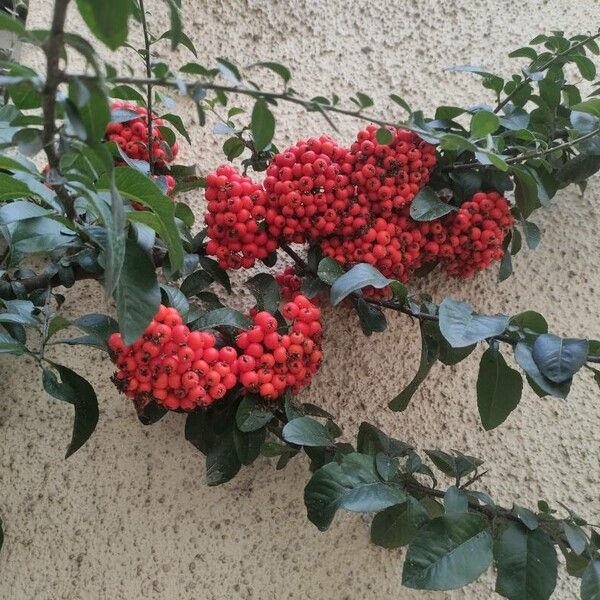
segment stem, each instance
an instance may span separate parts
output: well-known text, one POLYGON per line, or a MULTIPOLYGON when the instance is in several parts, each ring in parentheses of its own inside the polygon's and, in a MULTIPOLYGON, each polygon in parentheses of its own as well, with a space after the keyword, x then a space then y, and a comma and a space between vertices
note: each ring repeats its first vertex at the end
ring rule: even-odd
MULTIPOLYGON (((235 86, 222 85, 202 80, 191 82, 183 82, 186 88, 193 89, 196 85, 207 90, 246 95, 256 98, 263 98, 275 100, 281 100, 299 105, 310 111, 325 111, 352 117, 382 126, 402 127, 418 133, 420 129, 415 129, 404 123, 387 121, 362 112, 346 109, 331 105, 321 104, 282 92, 273 92, 235 86)), ((111 79, 111 83, 145 86, 149 84, 180 89, 183 81, 168 78, 116 77, 111 79)), ((62 81, 70 81, 74 79, 87 80, 96 80, 97 76, 88 74, 71 74, 65 73, 62 77, 62 81)))
MULTIPOLYGON (((542 150, 529 153, 525 153, 517 156, 506 159, 506 164, 514 164, 541 157, 554 152, 560 150, 574 146, 584 141, 600 134, 600 127, 588 133, 569 141, 542 150)), ((447 166, 446 170, 460 170, 476 168, 488 166, 477 162, 472 162, 468 163, 461 163, 447 166)))
MULTIPOLYGON (((581 41, 562 52, 557 54, 549 60, 536 71, 541 72, 546 70, 561 58, 580 48, 590 41, 600 37, 600 32, 597 33, 581 41)), ((527 75, 519 85, 518 84, 511 93, 507 95, 505 99, 498 103, 493 113, 498 113, 516 94, 532 81, 531 75, 527 75)))
MULTIPOLYGON (((70 0, 55 0, 53 16, 50 33, 48 38, 44 45, 47 66, 46 81, 42 93, 43 128, 42 133, 42 144, 51 169, 59 170, 60 157, 57 152, 55 144, 56 124, 55 125, 56 98, 58 87, 63 80, 63 74, 60 69, 59 63, 64 44, 64 28, 67 10, 70 0)), ((74 200, 64 185, 60 184, 53 187, 65 208, 66 213, 69 218, 74 220, 76 216, 74 206, 74 200)))
MULTIPOLYGON (((383 308, 386 308, 404 314, 422 321, 428 321, 439 322, 439 316, 421 312, 415 312, 403 304, 394 301, 369 298, 365 297, 358 292, 353 292, 350 297, 360 298, 367 303, 383 308)), ((304 272, 316 275, 316 273, 309 268, 305 260, 300 257, 295 251, 286 244, 280 244, 281 249, 292 258, 298 267, 304 272)), ((518 341, 511 336, 506 334, 502 334, 488 338, 514 346, 518 341)), ((587 357, 587 362, 594 363, 600 363, 600 356, 595 356, 591 355, 587 357)))
POLYGON ((150 41, 144 5, 144 0, 139 0, 140 11, 141 15, 141 22, 143 30, 145 50, 145 62, 146 74, 148 79, 147 88, 147 122, 149 173, 152 177, 154 167, 153 152, 153 125, 152 102, 152 82, 151 84, 152 75, 150 53, 150 41))

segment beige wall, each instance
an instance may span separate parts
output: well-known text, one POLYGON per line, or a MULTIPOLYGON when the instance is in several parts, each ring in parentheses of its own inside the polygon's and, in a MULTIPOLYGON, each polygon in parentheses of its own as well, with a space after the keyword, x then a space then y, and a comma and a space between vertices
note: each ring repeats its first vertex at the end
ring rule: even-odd
MULTIPOLYGON (((306 521, 302 495, 308 473, 306 461, 298 458, 280 473, 264 458, 220 488, 207 488, 203 481, 203 460, 183 438, 183 417, 173 414, 152 428, 141 428, 128 401, 117 395, 109 380, 112 365, 95 351, 57 350, 56 357, 84 374, 97 385, 101 410, 100 425, 90 442, 67 462, 62 457, 70 436, 71 409, 41 392, 40 375, 25 359, 0 358, 0 509, 6 528, 6 545, 0 556, 0 599, 255 599, 492 598, 492 572, 465 590, 431 595, 400 588, 402 552, 387 552, 368 543, 369 518, 341 513, 328 533, 320 533, 306 521)), ((221 54, 244 64, 273 58, 293 67, 295 88, 311 95, 335 91, 345 97, 360 89, 375 96, 381 115, 391 116, 385 93, 394 91, 425 111, 441 103, 469 105, 489 98, 474 77, 442 72, 444 65, 476 62, 509 74, 508 52, 544 30, 563 29, 573 35, 587 30, 600 22, 600 8, 595 0, 583 1, 400 1, 184 0, 186 27, 204 63, 221 54)), ((578 377, 569 400, 539 399, 527 389, 521 404, 500 429, 486 434, 479 423, 474 392, 477 358, 453 368, 437 366, 405 414, 391 414, 385 403, 411 379, 418 359, 417 330, 407 317, 391 316, 389 331, 368 339, 359 336, 355 316, 327 310, 326 364, 305 397, 337 414, 347 436, 353 436, 361 419, 369 420, 420 448, 454 448, 483 457, 490 472, 483 485, 498 499, 532 506, 539 498, 566 503, 598 521, 600 492, 598 466, 600 415, 597 390, 587 372, 578 377)), ((471 301, 483 311, 542 310, 556 333, 600 337, 598 246, 600 180, 595 178, 583 199, 574 188, 559 193, 556 206, 535 217, 545 236, 539 250, 518 256, 515 277, 498 286, 495 269, 465 283, 432 276, 422 285, 439 299, 448 294, 471 301)), ((179 108, 192 130, 193 146, 183 145, 182 159, 197 163, 202 173, 220 163, 220 139, 197 127, 193 108, 184 104, 179 108)), ((281 105, 276 142, 280 148, 298 138, 330 131, 321 118, 281 105)), ((103 310, 100 287, 90 283, 67 292, 66 315, 103 310)), ((48 26, 50 0, 32 0, 30 22, 35 28, 48 26)), ((168 28, 161 1, 149 1, 152 31, 168 28)), ((567 580, 562 569, 556 599, 576 598, 577 582, 567 580)), ((340 141, 350 143, 358 123, 339 119, 340 141)), ((204 205, 200 193, 187 198, 199 217, 204 205)), ((165 46, 164 57, 179 62, 190 59, 183 48, 172 57, 165 46)), ((118 58, 121 65, 135 62, 131 55, 118 58)), ((74 15, 69 26, 84 31, 74 15)))

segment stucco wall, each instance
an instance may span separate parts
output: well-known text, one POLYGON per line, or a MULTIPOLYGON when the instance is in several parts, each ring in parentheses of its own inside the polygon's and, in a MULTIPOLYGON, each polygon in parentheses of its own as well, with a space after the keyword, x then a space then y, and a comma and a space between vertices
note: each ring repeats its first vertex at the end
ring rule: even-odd
MULTIPOLYGON (((426 594, 400 588, 402 551, 385 551, 369 544, 369 518, 341 513, 328 533, 320 533, 306 521, 302 493, 308 474, 306 461, 297 459, 279 473, 266 458, 245 469, 232 483, 210 489, 203 483, 203 459, 183 438, 183 416, 172 414, 151 429, 140 426, 129 403, 110 385, 111 363, 93 350, 56 350, 56 357, 96 383, 102 417, 91 441, 66 462, 62 457, 70 436, 71 409, 41 392, 40 375, 26 359, 0 358, 0 510, 5 524, 6 542, 0 557, 0 599, 256 599, 492 598, 492 573, 460 592, 426 594)), ((474 77, 442 72, 444 66, 459 63, 484 64, 503 73, 511 72, 506 53, 541 32, 560 28, 573 35, 600 24, 600 9, 596 1, 434 1, 256 0, 184 1, 185 26, 205 65, 215 56, 228 56, 242 64, 275 58, 293 68, 293 87, 310 95, 334 91, 343 97, 360 90, 371 94, 384 115, 387 92, 401 93, 413 106, 428 110, 440 103, 469 105, 489 98, 474 77)), ((386 402, 412 378, 419 355, 417 328, 406 317, 391 316, 389 330, 368 340, 359 335, 355 316, 327 310, 325 364, 311 389, 302 395, 336 414, 347 436, 354 436, 361 419, 369 420, 419 448, 454 448, 483 457, 490 471, 482 485, 497 499, 532 506, 539 498, 566 503, 597 521, 600 513, 598 471, 600 416, 597 390, 587 372, 578 377, 568 400, 538 399, 528 388, 520 405, 500 429, 486 433, 479 423, 474 392, 478 357, 455 367, 436 366, 406 414, 391 414, 386 402)), ((559 193, 556 206, 534 218, 545 234, 539 250, 516 258, 516 276, 497 285, 495 269, 468 282, 450 281, 436 274, 421 284, 439 299, 448 294, 470 301, 484 311, 513 311, 534 308, 544 313, 556 333, 600 337, 598 247, 600 179, 593 180, 584 199, 572 188, 559 193)), ((206 171, 221 162, 221 139, 198 127, 194 108, 183 103, 178 109, 191 128, 193 145, 182 145, 182 158, 206 171)), ((321 118, 283 104, 278 110, 277 146, 282 147, 300 137, 332 132, 321 118)), ((68 291, 64 309, 68 317, 105 309, 99 285, 83 284, 68 291)), ((51 0, 31 0, 30 26, 48 27, 51 0)), ((146 2, 154 13, 149 25, 156 33, 168 28, 162 2, 146 2)), ((568 581, 562 569, 556 599, 576 599, 577 581, 568 581)), ((340 141, 349 143, 359 125, 349 119, 338 119, 340 141)), ((173 55, 164 47, 164 58, 180 62, 190 60, 184 48, 173 55)), ((187 197, 198 216, 203 212, 203 200, 200 193, 187 197)), ((121 66, 135 62, 130 53, 115 58, 121 66)), ((73 14, 68 26, 85 31, 73 14)))

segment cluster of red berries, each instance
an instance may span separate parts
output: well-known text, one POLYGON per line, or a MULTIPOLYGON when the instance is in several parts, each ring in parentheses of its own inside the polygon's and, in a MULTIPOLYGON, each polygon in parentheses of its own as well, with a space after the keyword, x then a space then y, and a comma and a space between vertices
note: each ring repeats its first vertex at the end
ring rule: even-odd
POLYGON ((514 224, 514 218, 510 212, 510 207, 507 200, 496 191, 486 193, 480 192, 475 194, 470 201, 463 203, 458 211, 450 214, 445 220, 449 248, 442 258, 445 270, 452 276, 469 277, 478 271, 485 269, 493 262, 501 259, 504 252, 502 247, 505 237, 514 224))
POLYGON ((333 233, 339 226, 342 215, 347 209, 350 198, 354 195, 354 189, 347 174, 340 173, 340 165, 347 152, 327 136, 300 141, 282 153, 276 154, 267 170, 264 186, 269 198, 269 208, 266 219, 269 232, 274 238, 299 243, 322 238, 333 233))
MULTIPOLYGON (((283 270, 275 274, 274 276, 280 291, 281 298, 286 301, 294 300, 297 296, 301 295, 301 287, 302 281, 295 266, 288 266, 283 270)), ((319 306, 319 298, 318 295, 313 297, 309 297, 309 299, 315 306, 319 306)))
MULTIPOLYGON (((441 262, 450 275, 467 277, 502 257, 502 243, 513 222, 508 201, 494 191, 487 194, 482 209, 478 194, 449 217, 427 222, 417 222, 410 217, 410 205, 415 196, 427 183, 437 160, 434 146, 424 141, 414 132, 388 127, 390 143, 379 143, 378 136, 379 127, 370 125, 358 133, 356 141, 346 150, 326 136, 301 141, 281 154, 275 155, 264 180, 264 195, 257 192, 254 204, 260 217, 256 224, 269 251, 276 249, 278 241, 301 243, 317 242, 324 254, 349 267, 360 262, 370 263, 388 277, 406 281, 415 270, 430 262, 441 262), (484 220, 486 233, 476 238, 484 220), (490 200, 494 209, 486 207, 490 200)), ((239 235, 223 226, 214 232, 209 228, 208 254, 216 254, 225 268, 252 265, 255 260, 237 255, 232 264, 217 254, 227 255, 230 247, 222 240, 239 235)), ((215 192, 210 185, 206 195, 209 202, 208 223, 223 221, 225 211, 231 212, 225 203, 210 205, 215 192)), ((300 283, 291 277, 280 282, 285 297, 292 298, 300 283)), ((237 254, 241 247, 237 238, 233 243, 237 254)), ((389 290, 366 292, 384 296, 389 290)), ((237 222, 228 214, 231 229, 237 222)), ((219 167, 234 172, 230 167, 219 167)))
POLYGON ((111 336, 108 343, 117 369, 113 380, 119 389, 142 406, 153 400, 171 410, 192 410, 198 406, 207 407, 224 396, 237 382, 237 362, 238 354, 235 348, 228 346, 217 348, 215 336, 206 332, 190 331, 175 308, 169 308, 161 305, 156 315, 141 337, 130 346, 125 345, 120 334, 116 333, 111 336))
POLYGON ((226 269, 251 268, 257 259, 263 259, 278 248, 276 240, 266 232, 263 224, 266 214, 266 196, 262 186, 253 182, 250 178, 240 175, 234 168, 227 166, 220 166, 215 173, 207 175, 205 196, 208 202, 208 209, 204 219, 208 227, 208 235, 211 239, 206 246, 206 253, 216 256, 221 267, 226 269))
POLYGON ((258 312, 253 316, 254 328, 242 333, 236 339, 236 344, 241 353, 237 361, 240 383, 248 390, 259 395, 266 400, 273 400, 281 396, 289 387, 295 395, 304 387, 310 384, 312 377, 318 370, 322 359, 321 345, 322 331, 320 310, 309 300, 301 295, 297 295, 294 300, 283 305, 281 313, 287 320, 292 322, 288 333, 282 334, 278 333, 278 321, 271 313, 264 311, 258 312))
MULTIPOLYGON (((109 141, 114 141, 129 158, 140 160, 149 161, 148 118, 148 113, 147 109, 130 102, 115 101, 111 105, 111 110, 125 110, 137 113, 139 117, 123 122, 110 122, 106 129, 105 138, 109 141)), ((153 126, 151 143, 153 152, 153 161, 156 166, 161 167, 168 163, 172 162, 178 153, 179 147, 176 142, 170 147, 164 136, 158 128, 164 125, 164 121, 158 118, 153 118, 153 126)))

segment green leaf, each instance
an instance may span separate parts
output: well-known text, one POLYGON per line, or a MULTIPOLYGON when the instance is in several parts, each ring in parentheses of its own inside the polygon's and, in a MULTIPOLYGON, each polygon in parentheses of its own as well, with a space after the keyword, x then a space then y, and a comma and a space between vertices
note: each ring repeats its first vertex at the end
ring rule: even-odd
POLYGON ((513 503, 513 507, 512 511, 527 528, 532 531, 539 527, 539 522, 535 514, 531 510, 513 503))
POLYGON ((42 375, 43 386, 47 393, 59 400, 67 402, 74 406, 75 413, 72 437, 71 442, 67 450, 65 458, 70 456, 85 444, 94 431, 99 418, 98 401, 93 388, 89 382, 69 368, 53 363, 51 368, 45 368, 42 375), (60 379, 55 375, 57 371, 60 379))
POLYGON ((444 495, 444 509, 446 514, 466 513, 468 509, 468 497, 466 492, 453 485, 447 489, 444 495))
POLYGON ((111 335, 119 331, 118 323, 112 318, 108 316, 100 314, 93 313, 79 317, 70 324, 88 334, 90 344, 102 349, 108 353, 108 340, 111 335))
POLYGON ((169 30, 162 34, 159 39, 168 39, 172 41, 172 48, 175 49, 178 44, 185 46, 197 59, 197 52, 195 47, 193 43, 187 35, 181 30, 177 31, 169 30))
POLYGON ((266 428, 262 428, 255 431, 244 433, 235 428, 233 432, 234 436, 234 442, 238 458, 243 465, 251 465, 261 453, 261 448, 266 437, 266 428))
POLYGON ((475 313, 470 305, 465 302, 456 301, 450 298, 445 298, 439 307, 439 326, 442 334, 452 347, 464 347, 491 337, 502 334, 509 324, 509 317, 504 315, 482 315, 475 313))
POLYGON ((186 140, 191 145, 191 140, 188 133, 182 120, 178 115, 169 113, 161 115, 161 119, 165 120, 172 124, 175 128, 186 140))
POLYGON ((389 96, 392 101, 393 101, 407 111, 410 116, 412 114, 412 110, 409 105, 404 99, 399 96, 395 94, 390 94, 389 96))
POLYGON ((474 581, 488 568, 492 561, 492 539, 486 518, 477 514, 464 513, 447 515, 434 519, 423 526, 410 546, 407 553, 402 576, 402 584, 412 589, 448 590, 460 588, 474 581))
POLYGON ((520 373, 507 365, 503 356, 498 350, 490 348, 482 354, 477 382, 477 400, 480 417, 484 429, 490 430, 499 426, 517 406, 521 397, 523 384, 520 373))
POLYGON ((577 66, 583 78, 589 81, 591 81, 595 78, 596 74, 596 68, 593 61, 588 57, 581 54, 571 54, 569 57, 570 61, 574 62, 577 66))
POLYGON ((421 326, 421 353, 419 366, 415 375, 407 387, 403 390, 387 404, 392 411, 403 411, 407 408, 410 401, 420 385, 426 378, 433 365, 437 360, 439 353, 439 345, 436 339, 426 334, 425 328, 421 326))
POLYGON ((220 57, 216 59, 218 64, 218 68, 222 75, 230 82, 234 85, 238 85, 241 81, 241 75, 237 67, 232 63, 226 59, 220 57))
POLYGON ((309 520, 322 531, 328 529, 337 510, 341 508, 356 512, 377 512, 404 501, 407 497, 399 487, 381 480, 377 474, 374 457, 356 453, 351 453, 343 456, 340 462, 329 462, 314 472, 304 491, 304 498, 309 520))
POLYGON ((133 240, 128 239, 126 243, 125 259, 120 277, 115 292, 119 329, 126 344, 131 344, 139 338, 158 310, 161 298, 154 265, 148 255, 133 240))
POLYGON ((128 36, 128 21, 131 9, 129 2, 122 0, 103 0, 101 3, 94 0, 77 0, 77 5, 80 13, 86 24, 95 36, 104 43, 112 50, 115 50, 124 44, 128 36))
POLYGON ((433 450, 425 450, 425 452, 432 461, 436 467, 449 477, 460 478, 470 473, 479 467, 484 462, 475 457, 458 453, 454 456, 440 450, 433 450))
POLYGON ((281 77, 286 84, 290 81, 291 77, 291 73, 289 69, 283 65, 275 62, 265 61, 267 62, 258 62, 249 66, 252 67, 264 67, 272 71, 281 77))
POLYGON ((430 221, 435 220, 457 209, 455 207, 441 200, 437 194, 430 188, 423 188, 416 196, 413 200, 410 206, 410 216, 417 221, 430 221))
POLYGON ((4 173, 0 173, 0 201, 8 200, 27 196, 30 194, 29 187, 24 183, 14 178, 14 176, 4 173))
POLYGON ((270 146, 273 139, 275 128, 275 119, 267 104, 264 100, 260 99, 255 102, 252 113, 250 126, 255 147, 257 151, 263 150, 270 146))
POLYGON ((474 114, 471 120, 470 129, 471 137, 477 139, 483 138, 490 134, 492 134, 500 127, 500 120, 497 115, 489 111, 481 110, 474 114))
POLYGON ((326 284, 331 285, 340 277, 344 274, 344 270, 341 264, 329 257, 325 257, 319 262, 317 272, 318 277, 326 284))
MULTIPOLYGON (((174 270, 180 270, 183 266, 183 248, 175 220, 175 204, 171 199, 162 194, 157 186, 147 177, 135 169, 128 167, 116 167, 114 171, 116 187, 122 195, 147 207, 156 215, 160 224, 157 232, 165 243, 169 251, 169 259, 171 266, 174 270)), ((97 185, 98 189, 110 190, 110 183, 107 177, 103 176, 97 185)))
POLYGON ((600 600, 600 560, 596 559, 590 561, 582 576, 581 585, 581 600, 600 600))
MULTIPOLYGON (((15 201, 2 205, 0 208, 0 224, 6 224, 27 219, 45 216, 53 212, 45 209, 34 203, 26 201, 15 201)), ((0 194, 1 196, 4 192, 4 189, 0 194)))
POLYGON ((317 421, 308 417, 298 417, 288 422, 284 427, 282 433, 283 438, 286 442, 299 445, 312 447, 323 446, 327 447, 333 445, 334 440, 327 428, 317 421))
POLYGON ((541 231, 535 223, 528 221, 523 221, 523 228, 527 245, 530 250, 535 250, 539 244, 541 240, 541 231))
POLYGON ((367 454, 375 456, 380 452, 390 457, 399 457, 408 455, 414 448, 396 439, 390 437, 376 427, 368 423, 362 422, 359 428, 357 439, 357 451, 362 454, 367 454))
POLYGON ((280 301, 280 289, 274 277, 267 273, 260 273, 247 280, 246 285, 256 299, 256 305, 258 310, 271 312, 273 314, 278 310, 280 301))
POLYGON ((199 262, 203 269, 208 273, 209 273, 213 280, 223 286, 228 293, 232 293, 232 289, 230 279, 228 273, 220 267, 217 261, 207 257, 200 257, 199 262))
POLYGON ((190 309, 190 306, 186 296, 177 288, 169 285, 162 284, 160 285, 161 291, 161 295, 163 303, 176 309, 181 314, 184 321, 190 309))
POLYGON ((371 541, 375 544, 388 549, 396 548, 410 544, 418 533, 419 529, 430 519, 426 510, 415 498, 409 496, 405 502, 388 508, 375 515, 371 527, 371 541))
POLYGON ((201 317, 190 324, 190 328, 194 330, 202 330, 225 326, 231 327, 244 330, 252 327, 253 323, 251 319, 239 312, 229 308, 219 308, 206 313, 201 317))
POLYGON ((16 34, 25 37, 29 35, 25 27, 22 22, 18 19, 11 16, 4 11, 0 11, 0 31, 8 31, 16 34))
POLYGON ((541 334, 535 341, 532 348, 532 357, 543 375, 551 381, 559 384, 571 378, 586 362, 588 351, 588 340, 561 338, 552 334, 541 334))
POLYGON ((392 143, 394 139, 392 132, 388 128, 382 127, 376 131, 376 138, 379 144, 387 145, 392 143))
POLYGON ((355 304, 358 315, 361 328, 364 334, 368 336, 375 332, 383 332, 387 327, 387 321, 385 315, 381 309, 366 302, 361 298, 357 298, 355 304))
POLYGON ((239 472, 241 465, 236 449, 233 429, 230 429, 217 437, 215 441, 211 446, 206 455, 206 479, 207 485, 212 486, 220 485, 232 479, 239 472))
POLYGON ((531 349, 526 343, 520 342, 516 346, 514 352, 515 359, 519 366, 524 370, 527 375, 529 384, 533 387, 536 386, 543 393, 539 395, 547 394, 559 398, 566 398, 570 390, 572 380, 567 380, 559 384, 554 383, 543 375, 533 358, 531 349))
POLYGON ((540 334, 548 333, 548 325, 546 320, 540 313, 533 311, 525 311, 515 315, 510 318, 510 324, 518 327, 523 330, 528 330, 540 334))
POLYGON ((547 600, 551 595, 556 585, 557 571, 557 556, 551 539, 541 528, 531 531, 515 523, 509 525, 501 534, 494 547, 494 553, 498 572, 496 586, 496 592, 509 600, 547 600))
POLYGON ((572 111, 576 111, 588 113, 600 117, 600 98, 591 98, 573 106, 571 108, 572 111))
POLYGON ((600 168, 600 155, 579 154, 565 163, 558 169, 556 175, 559 180, 565 183, 577 183, 585 181, 597 172, 600 168))
POLYGON ((352 293, 365 287, 370 286, 380 289, 390 284, 393 281, 385 277, 374 267, 366 263, 359 263, 335 280, 331 288, 331 302, 333 306, 337 305, 345 298, 352 293))
POLYGON ((180 286, 180 291, 187 297, 196 296, 212 284, 214 278, 206 272, 201 270, 199 270, 192 273, 187 277, 184 280, 180 286))
POLYGON ((11 354, 20 355, 27 351, 26 347, 20 342, 9 335, 0 332, 0 353, 7 353, 11 354))
POLYGON ((563 521, 561 525, 562 528, 568 543, 571 548, 576 555, 582 555, 587 546, 587 538, 583 530, 579 526, 571 524, 565 521, 563 521))
POLYGON ((255 431, 264 427, 273 417, 273 413, 265 406, 258 403, 256 398, 249 395, 245 395, 239 405, 236 414, 236 423, 239 430, 244 433, 255 431))

